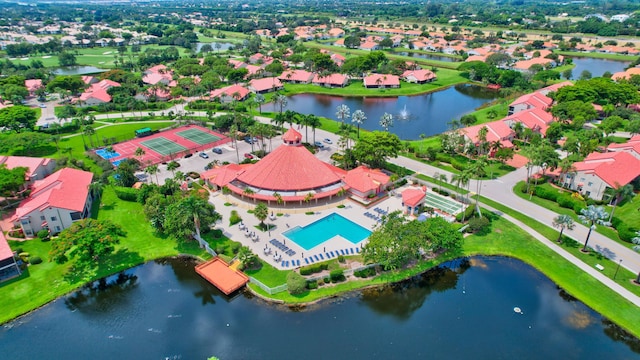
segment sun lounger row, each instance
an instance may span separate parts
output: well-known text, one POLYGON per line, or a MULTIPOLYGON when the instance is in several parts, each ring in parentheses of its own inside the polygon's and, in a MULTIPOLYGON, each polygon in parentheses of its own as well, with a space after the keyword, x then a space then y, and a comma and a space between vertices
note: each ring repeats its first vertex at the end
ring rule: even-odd
POLYGON ((369 212, 365 212, 364 214, 365 216, 370 218, 377 222, 381 221, 380 220, 380 217, 376 216, 376 215, 369 212))
POLYGON ((304 259, 306 264, 310 264, 321 261, 327 260, 341 255, 344 256, 356 255, 361 251, 359 247, 354 248, 340 249, 340 250, 325 252, 323 256, 323 254, 319 254, 308 257, 304 259))
POLYGON ((275 239, 270 240, 271 245, 272 244, 277 248, 281 250, 284 253, 290 256, 294 256, 296 253, 295 251, 287 247, 287 246, 275 239))
POLYGON ((300 264, 300 260, 286 260, 281 262, 281 266, 286 268, 290 266, 293 267, 299 267, 301 263, 300 264))
POLYGON ((380 214, 381 215, 387 215, 388 212, 378 207, 374 208, 374 211, 380 214))

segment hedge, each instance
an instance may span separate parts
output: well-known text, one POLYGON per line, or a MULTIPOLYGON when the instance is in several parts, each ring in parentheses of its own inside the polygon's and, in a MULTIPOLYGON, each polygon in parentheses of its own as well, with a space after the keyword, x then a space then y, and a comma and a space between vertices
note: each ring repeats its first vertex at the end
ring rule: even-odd
POLYGON ((362 278, 364 278, 377 275, 376 274, 376 271, 374 267, 371 267, 360 270, 354 271, 354 276, 362 278))
POLYGON ((321 263, 317 264, 313 264, 308 266, 301 267, 300 270, 300 274, 303 275, 309 275, 323 271, 328 269, 328 264, 326 263, 321 263))
POLYGON ((331 282, 339 282, 344 280, 345 279, 343 269, 335 269, 330 272, 330 276, 331 282))
POLYGON ((115 185, 114 189, 116 196, 120 199, 126 201, 137 202, 138 196, 138 189, 116 186, 115 185))
POLYGON ((29 258, 29 264, 34 265, 36 265, 42 263, 42 259, 41 258, 37 256, 34 256, 29 258))

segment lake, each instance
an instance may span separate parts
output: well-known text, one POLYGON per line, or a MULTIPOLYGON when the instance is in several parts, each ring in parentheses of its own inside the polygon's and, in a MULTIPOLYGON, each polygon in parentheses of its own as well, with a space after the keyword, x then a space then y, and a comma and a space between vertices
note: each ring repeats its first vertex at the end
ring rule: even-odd
POLYGON ((210 42, 212 43, 197 42, 196 45, 196 52, 200 52, 201 48, 205 45, 211 45, 212 48, 214 53, 218 51, 225 51, 234 46, 234 44, 233 43, 223 42, 210 42), (216 44, 220 44, 220 48, 216 48, 216 44))
POLYGON ((632 63, 629 61, 621 61, 605 59, 581 57, 571 57, 575 66, 572 70, 572 79, 578 79, 583 70, 591 71, 592 77, 600 77, 607 71, 613 74, 623 71, 632 63))
POLYGON ((64 67, 56 69, 54 72, 55 75, 81 75, 101 73, 108 70, 98 68, 93 66, 71 66, 69 67, 64 67))
POLYGON ((418 358, 475 359, 611 359, 638 358, 639 342, 581 303, 569 296, 536 270, 518 260, 496 257, 475 257, 468 260, 460 260, 395 285, 366 290, 306 308, 294 310, 265 302, 245 293, 228 299, 194 272, 194 261, 182 259, 169 259, 148 263, 95 283, 5 325, 0 330, 0 348, 13 359, 115 359, 204 359, 213 355, 223 359, 412 359, 418 358), (522 315, 514 312, 515 306, 522 308, 522 315))
MULTIPOLYGON (((285 109, 305 114, 314 114, 318 116, 336 120, 336 109, 340 104, 345 104, 351 109, 351 114, 358 109, 365 111, 367 118, 361 128, 368 130, 384 130, 379 124, 380 119, 385 112, 394 115, 394 124, 389 130, 404 140, 418 140, 421 134, 428 136, 436 135, 448 130, 448 123, 452 120, 474 111, 480 106, 497 98, 498 92, 488 91, 483 87, 472 85, 462 84, 439 91, 415 96, 385 97, 343 97, 327 95, 307 94, 294 95, 288 98, 288 104, 285 109), (403 119, 401 115, 406 110, 408 116, 403 119)), ((262 107, 268 111, 274 111, 273 104, 262 107)))
POLYGON ((461 61, 461 60, 457 58, 439 55, 431 54, 420 53, 408 51, 403 51, 401 52, 394 52, 393 54, 397 55, 413 57, 418 58, 431 60, 435 60, 447 62, 456 62, 461 61))

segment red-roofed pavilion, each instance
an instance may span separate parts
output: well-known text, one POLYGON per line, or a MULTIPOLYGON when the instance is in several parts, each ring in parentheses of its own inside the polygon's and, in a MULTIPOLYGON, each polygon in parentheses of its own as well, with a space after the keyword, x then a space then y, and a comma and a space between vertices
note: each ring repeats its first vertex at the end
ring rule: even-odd
POLYGON ((248 276, 241 272, 233 269, 223 260, 217 257, 209 261, 195 267, 195 271, 205 279, 215 286, 224 293, 228 295, 243 287, 249 280, 248 276))

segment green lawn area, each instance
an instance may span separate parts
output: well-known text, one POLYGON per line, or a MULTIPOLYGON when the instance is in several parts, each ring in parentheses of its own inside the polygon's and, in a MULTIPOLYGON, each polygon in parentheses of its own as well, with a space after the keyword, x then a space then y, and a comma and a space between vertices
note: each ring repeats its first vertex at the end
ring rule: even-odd
MULTIPOLYGON (((538 197, 534 195, 530 199, 530 196, 518 190, 527 185, 522 181, 516 184, 514 193, 518 196, 533 203, 560 214, 570 215, 575 221, 579 223, 578 215, 572 209, 562 208, 555 202, 538 197)), ((596 232, 597 232, 613 240, 626 247, 630 248, 634 245, 620 239, 615 229, 601 225, 597 225, 596 232)), ((633 221, 637 221, 636 224, 640 222, 640 216, 637 210, 632 209, 630 205, 626 207, 623 206, 616 209, 616 216, 621 217, 626 214, 628 220, 633 221)), ((540 187, 545 187, 550 190, 557 189, 548 184, 539 184, 540 187)), ((608 213, 610 213, 613 207, 605 206, 608 213)), ((640 205, 640 200, 636 200, 635 203, 640 205)))
POLYGON ((553 52, 565 56, 577 57, 594 58, 606 59, 622 61, 633 61, 638 57, 627 55, 606 53, 592 52, 566 51, 557 50, 553 52))
POLYGON ((10 245, 13 249, 20 247, 32 256, 39 256, 45 261, 40 264, 31 266, 18 278, 0 284, 0 306, 4 311, 0 313, 0 324, 42 305, 83 285, 84 283, 104 277, 154 259, 181 254, 188 254, 207 259, 211 256, 200 249, 195 241, 183 242, 159 235, 154 232, 142 213, 142 205, 136 202, 126 202, 118 199, 112 188, 108 187, 104 190, 102 202, 97 215, 97 219, 108 219, 122 226, 127 234, 116 248, 116 252, 99 263, 98 267, 81 275, 70 273, 71 264, 60 265, 49 261, 48 253, 51 247, 51 242, 43 242, 37 239, 21 242, 10 241, 10 245))
POLYGON ((361 97, 365 96, 370 97, 389 97, 407 95, 414 95, 437 91, 461 83, 467 83, 468 79, 461 77, 457 71, 445 69, 439 69, 437 73, 438 79, 433 82, 425 84, 417 84, 401 81, 400 88, 372 89, 368 89, 364 87, 362 81, 354 81, 343 88, 331 88, 323 87, 311 84, 285 84, 282 93, 288 96, 301 93, 324 94, 339 96, 344 96, 361 97))

